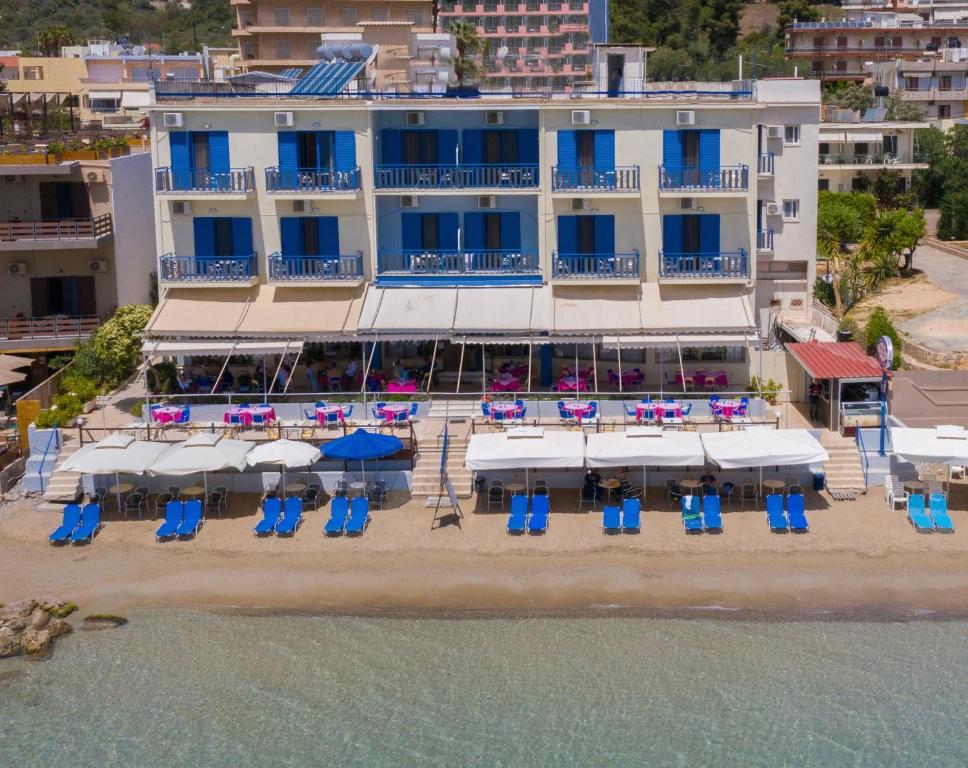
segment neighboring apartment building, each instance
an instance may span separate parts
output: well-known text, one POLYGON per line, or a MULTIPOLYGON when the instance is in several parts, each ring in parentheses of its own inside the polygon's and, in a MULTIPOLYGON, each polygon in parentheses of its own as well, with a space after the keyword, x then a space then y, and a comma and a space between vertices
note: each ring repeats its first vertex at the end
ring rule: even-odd
POLYGON ((199 355, 207 348, 297 352, 308 342, 367 343, 375 361, 416 353, 416 345, 431 343, 450 371, 460 369, 466 344, 488 344, 496 355, 533 347, 542 382, 552 380, 553 350, 595 345, 603 376, 609 361, 639 362, 654 385, 663 361, 717 361, 745 385, 770 313, 787 312, 808 319, 815 271, 816 191, 814 179, 818 135, 819 83, 785 79, 748 83, 682 84, 682 92, 622 96, 548 94, 543 98, 377 100, 347 98, 163 99, 152 110, 152 152, 155 168, 156 239, 162 299, 147 331, 156 352, 199 355))
POLYGON ((843 11, 851 18, 864 15, 865 12, 881 12, 902 13, 911 17, 916 16, 926 21, 936 21, 940 22, 957 20, 968 17, 968 3, 963 0, 843 0, 840 4, 843 11))
POLYGON ((968 100, 968 48, 943 49, 940 54, 913 61, 899 60, 869 65, 867 74, 875 84, 886 86, 903 101, 915 104, 923 109, 927 120, 940 128, 945 129, 953 125, 955 120, 965 117, 968 100))

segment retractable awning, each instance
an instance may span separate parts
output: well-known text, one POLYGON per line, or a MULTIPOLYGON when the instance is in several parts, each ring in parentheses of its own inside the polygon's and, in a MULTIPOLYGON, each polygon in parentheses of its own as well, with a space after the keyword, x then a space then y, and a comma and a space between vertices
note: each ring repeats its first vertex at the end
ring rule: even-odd
POLYGON ((137 108, 151 106, 151 96, 149 92, 145 91, 124 91, 121 96, 121 106, 128 108, 137 108))
POLYGON ((757 333, 751 332, 747 334, 739 333, 707 334, 657 334, 626 336, 603 336, 603 346, 619 346, 632 349, 677 347, 733 346, 756 345, 759 340, 757 333))
POLYGON ((883 133, 878 131, 846 131, 846 140, 850 143, 874 143, 883 141, 883 133))
POLYGON ((145 331, 148 336, 175 336, 223 337, 235 335, 246 309, 254 294, 250 289, 220 289, 185 288, 181 289, 169 289, 147 324, 145 331))
POLYGON ((355 335, 363 300, 363 289, 358 287, 311 290, 278 286, 262 285, 257 290, 248 303, 236 328, 238 335, 247 337, 278 336, 289 338, 311 339, 316 341, 335 340, 355 335))
POLYGON ((196 355, 268 354, 282 354, 286 352, 296 353, 303 347, 303 341, 243 341, 221 340, 220 341, 187 339, 176 341, 145 341, 142 346, 142 352, 149 355, 177 356, 196 355))
POLYGON ((819 142, 824 143, 844 143, 846 140, 845 132, 841 130, 835 131, 825 131, 821 130, 819 134, 819 142))
POLYGON ((121 97, 121 91, 89 91, 88 96, 89 100, 119 100, 121 97))

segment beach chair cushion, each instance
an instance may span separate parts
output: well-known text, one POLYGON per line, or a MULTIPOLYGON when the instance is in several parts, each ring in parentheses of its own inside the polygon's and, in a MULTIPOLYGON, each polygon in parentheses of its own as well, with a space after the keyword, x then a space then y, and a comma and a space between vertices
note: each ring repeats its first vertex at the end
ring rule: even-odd
POLYGON ((516 495, 511 498, 510 512, 506 528, 508 533, 522 533, 526 530, 528 511, 528 500, 526 496, 522 495, 516 495))
POLYGON ((705 495, 702 500, 702 512, 704 529, 709 532, 722 532, 722 526, 721 507, 719 495, 714 493, 705 495))
POLYGON ((805 502, 803 494, 788 494, 787 501, 787 513, 790 530, 796 532, 806 532, 810 529, 805 514, 805 502))
POLYGON ((622 513, 622 530, 628 532, 638 532, 641 527, 641 504, 639 499, 635 498, 627 498, 623 500, 622 513))
POLYGON ((268 535, 274 530, 276 525, 280 518, 282 506, 280 499, 275 497, 265 499, 263 503, 263 519, 258 522, 252 531, 257 535, 268 535))
POLYGON ((766 506, 768 521, 771 531, 776 532, 786 532, 788 529, 788 522, 783 507, 783 497, 779 494, 769 494, 766 498, 766 506))
POLYGON ((302 500, 296 497, 290 497, 285 500, 283 516, 276 524, 274 532, 278 535, 293 535, 298 527, 302 520, 302 500))
POLYGON ((931 518, 927 514, 925 510, 925 497, 921 494, 910 494, 907 500, 907 515, 910 522, 918 532, 929 533, 934 531, 934 524, 931 518))
POLYGON ((61 525, 49 535, 49 543, 57 543, 66 542, 81 522, 82 513, 80 505, 76 504, 67 504, 64 510, 61 525))
POLYGON ((324 527, 324 534, 331 536, 337 536, 342 535, 349 509, 349 499, 345 496, 338 496, 333 498, 330 507, 330 517, 324 527))
POLYGON ((528 521, 527 528, 530 533, 542 533, 546 532, 548 527, 550 506, 548 495, 537 495, 532 498, 531 513, 528 521))
POLYGON ((696 495, 683 495, 680 499, 682 519, 685 531, 688 533, 701 533, 703 529, 702 519, 700 513, 700 498, 696 495))
POLYGON ((947 511, 947 502, 946 497, 942 494, 936 493, 932 493, 929 498, 930 514, 936 531, 947 533, 954 533, 954 525, 947 511))
POLYGON ((351 509, 349 518, 346 523, 344 530, 347 535, 362 535, 369 519, 369 501, 364 497, 357 497, 351 500, 351 509))
POLYGON ((95 534, 100 527, 100 520, 101 508, 99 504, 89 503, 83 507, 79 525, 74 529, 70 535, 70 539, 72 543, 77 543, 87 541, 92 541, 95 534))
POLYGON ((608 533, 618 533, 621 529, 621 513, 619 507, 612 505, 606 505, 603 509, 603 532, 608 533))
POLYGON ((165 521, 156 531, 155 535, 157 539, 163 539, 170 538, 176 535, 178 527, 182 522, 184 514, 184 504, 180 501, 173 500, 167 503, 165 521))
POLYGON ((178 527, 176 532, 179 537, 190 537, 195 535, 202 523, 203 513, 202 500, 194 499, 184 503, 184 516, 178 527))

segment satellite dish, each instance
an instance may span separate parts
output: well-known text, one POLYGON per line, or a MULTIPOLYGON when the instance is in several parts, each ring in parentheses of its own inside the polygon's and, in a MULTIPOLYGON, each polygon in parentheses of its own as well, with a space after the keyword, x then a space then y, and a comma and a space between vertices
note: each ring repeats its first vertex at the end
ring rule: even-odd
POLYGON ((335 52, 332 46, 328 45, 323 45, 317 48, 317 56, 328 61, 332 61, 335 57, 335 52))
POLYGON ((353 53, 351 45, 343 45, 339 50, 339 55, 346 61, 351 61, 353 58, 353 53))
POLYGON ((501 46, 498 50, 495 57, 499 60, 504 60, 508 56, 509 50, 507 46, 501 46))
POLYGON ((363 60, 369 60, 372 56, 374 52, 373 46, 364 43, 359 45, 360 49, 360 55, 363 60))

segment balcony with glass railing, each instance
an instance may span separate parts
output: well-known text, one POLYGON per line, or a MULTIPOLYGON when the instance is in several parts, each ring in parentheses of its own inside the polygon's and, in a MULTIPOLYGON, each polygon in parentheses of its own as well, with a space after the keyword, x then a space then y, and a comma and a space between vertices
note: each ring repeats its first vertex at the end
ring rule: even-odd
POLYGON ((640 255, 638 249, 628 253, 554 253, 552 259, 554 267, 553 279, 565 281, 602 280, 607 281, 640 281, 640 255))
POLYGON ((733 166, 725 166, 714 168, 690 167, 676 168, 660 165, 658 169, 658 187, 660 192, 687 192, 691 194, 705 192, 746 192, 749 188, 749 167, 744 164, 733 166))
POLYGON ((360 171, 359 166, 350 171, 339 171, 332 169, 281 169, 277 167, 267 167, 265 171, 266 189, 268 193, 308 193, 313 194, 354 193, 360 189, 360 171))
POLYGON ((197 193, 207 195, 230 194, 248 194, 255 189, 255 176, 252 166, 218 171, 205 168, 189 169, 177 169, 165 167, 155 169, 155 189, 158 194, 192 194, 197 193))
POLYGON ((269 282, 290 285, 313 284, 331 282, 360 282, 363 278, 363 259, 362 252, 329 256, 313 255, 287 255, 277 252, 269 256, 269 282))
POLYGON ((616 167, 610 170, 599 170, 590 168, 564 169, 559 166, 554 166, 552 170, 552 190, 556 192, 638 192, 640 188, 640 169, 638 165, 616 167))
POLYGON ((706 253, 687 252, 683 253, 674 253, 659 250, 660 278, 669 279, 746 279, 750 276, 748 253, 743 249, 730 252, 706 253))
POLYGON ((194 285, 235 287, 253 284, 257 277, 257 255, 253 253, 243 256, 187 256, 170 253, 160 257, 159 282, 183 285, 194 285))
POLYGON ((432 282, 453 282, 459 284, 540 284, 542 279, 537 252, 517 249, 480 249, 446 250, 423 249, 419 250, 382 250, 378 256, 377 283, 409 282, 415 280, 432 282))
POLYGON ((442 165, 438 164, 416 165, 377 165, 375 172, 375 185, 377 189, 447 190, 468 188, 475 189, 491 188, 504 190, 525 189, 538 189, 539 169, 538 164, 504 163, 500 164, 480 164, 442 165))

